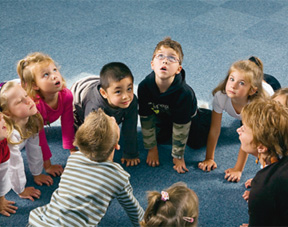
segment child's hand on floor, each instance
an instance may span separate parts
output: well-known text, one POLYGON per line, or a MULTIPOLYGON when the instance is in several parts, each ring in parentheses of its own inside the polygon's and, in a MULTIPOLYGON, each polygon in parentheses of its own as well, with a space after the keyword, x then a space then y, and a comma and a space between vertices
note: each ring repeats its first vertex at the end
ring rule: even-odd
POLYGON ((239 182, 241 178, 242 172, 234 169, 235 168, 230 168, 226 170, 225 171, 225 176, 224 178, 228 181, 235 182, 239 182))
POLYGON ((43 174, 39 174, 41 175, 34 176, 34 182, 38 185, 43 186, 41 185, 46 184, 48 186, 49 186, 53 184, 53 180, 50 176, 43 174))
POLYGON ((13 201, 5 200, 7 199, 3 196, 1 196, 0 199, 0 214, 4 215, 5 216, 9 217, 11 213, 14 214, 15 214, 17 209, 18 209, 18 207, 14 206, 15 202, 13 201))
POLYGON ((60 165, 50 165, 49 167, 45 168, 46 173, 47 173, 53 176, 53 177, 60 176, 63 172, 64 170, 62 166, 60 165))
POLYGON ((205 159, 204 161, 200 162, 199 161, 198 168, 199 168, 203 170, 204 171, 208 171, 208 172, 217 168, 217 166, 216 162, 212 159, 205 159))
POLYGON ((146 162, 149 166, 156 167, 154 166, 159 166, 160 162, 159 164, 159 160, 158 149, 156 145, 155 147, 154 147, 148 151, 148 153, 146 162))
POLYGON ((174 167, 173 165, 174 170, 175 170, 179 173, 184 173, 189 171, 186 167, 185 161, 183 157, 182 159, 173 158, 174 167))
POLYGON ((246 190, 242 196, 248 203, 250 192, 251 191, 246 190))
POLYGON ((121 163, 124 164, 126 160, 127 163, 126 164, 127 168, 129 166, 136 166, 140 163, 140 159, 138 158, 133 159, 129 159, 121 158, 121 163))
POLYGON ((251 187, 251 183, 253 179, 252 177, 251 179, 249 179, 245 182, 245 186, 246 188, 250 188, 251 187))
POLYGON ((36 189, 33 187, 26 187, 23 192, 19 194, 19 197, 25 199, 31 199, 29 200, 34 201, 33 197, 34 197, 38 199, 39 199, 41 194, 40 190, 36 189))

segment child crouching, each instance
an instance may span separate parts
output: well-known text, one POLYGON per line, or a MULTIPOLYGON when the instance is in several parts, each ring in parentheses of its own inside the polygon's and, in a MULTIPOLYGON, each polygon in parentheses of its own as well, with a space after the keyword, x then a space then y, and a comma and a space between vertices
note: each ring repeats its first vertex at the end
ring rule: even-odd
POLYGON ((30 212, 29 221, 30 226, 96 226, 101 220, 105 214, 112 199, 115 197, 125 210, 134 226, 138 226, 138 224, 143 218, 144 212, 137 199, 133 196, 132 187, 129 181, 130 175, 118 164, 113 162, 115 149, 120 149, 119 142, 120 131, 114 117, 110 117, 104 113, 100 108, 98 111, 91 112, 87 117, 76 133, 74 145, 79 147, 80 151, 73 153, 69 158, 59 184, 59 188, 54 191, 50 203, 44 206, 36 208, 30 212))

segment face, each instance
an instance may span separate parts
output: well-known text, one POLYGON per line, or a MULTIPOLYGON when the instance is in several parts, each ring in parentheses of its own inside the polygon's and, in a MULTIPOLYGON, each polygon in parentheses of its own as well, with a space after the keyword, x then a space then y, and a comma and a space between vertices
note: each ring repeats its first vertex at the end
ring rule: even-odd
POLYGON ((33 72, 34 72, 36 85, 34 87, 35 90, 39 90, 40 91, 42 95, 49 94, 53 94, 62 90, 63 83, 61 74, 60 73, 57 68, 53 62, 41 62, 34 65, 33 72))
POLYGON ((227 96, 231 98, 232 99, 247 99, 249 95, 251 95, 255 93, 257 91, 251 91, 251 85, 245 78, 244 73, 236 70, 231 72, 228 78, 225 89, 227 96))
POLYGON ((278 95, 273 99, 276 101, 280 103, 285 106, 286 106, 286 97, 283 95, 278 95))
POLYGON ((156 80, 167 81, 173 82, 171 81, 173 81, 176 74, 180 73, 182 67, 179 63, 179 57, 175 50, 171 48, 167 48, 162 46, 155 54, 154 58, 151 62, 151 66, 152 70, 154 70, 156 76, 156 80), (171 59, 177 59, 177 62, 171 62, 171 59))
POLYGON ((111 82, 109 86, 106 90, 106 92, 102 87, 100 90, 101 95, 105 98, 112 107, 117 108, 124 108, 122 109, 128 108, 134 97, 133 89, 133 85, 132 78, 128 77, 125 78, 117 82, 111 82))
POLYGON ((252 129, 250 128, 243 122, 243 125, 239 128, 237 130, 238 135, 239 133, 239 137, 241 144, 241 149, 245 152, 249 154, 251 154, 257 157, 258 155, 257 147, 252 143, 253 139, 252 129))
POLYGON ((7 128, 6 128, 4 119, 2 114, 0 112, 0 141, 4 139, 5 138, 7 138, 7 128))
POLYGON ((19 120, 23 120, 37 113, 37 109, 35 104, 32 99, 28 96, 26 92, 20 85, 16 85, 8 90, 6 94, 8 98, 8 112, 7 114, 12 117, 11 118, 17 122, 19 120))

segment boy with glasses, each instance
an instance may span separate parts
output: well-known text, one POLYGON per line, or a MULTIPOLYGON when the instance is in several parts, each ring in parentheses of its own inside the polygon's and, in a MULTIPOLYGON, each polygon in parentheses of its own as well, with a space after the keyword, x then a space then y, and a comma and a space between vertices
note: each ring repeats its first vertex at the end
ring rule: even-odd
POLYGON ((157 143, 163 143, 172 138, 172 153, 174 168, 178 173, 184 173, 188 170, 185 163, 184 154, 186 144, 192 148, 197 149, 207 144, 206 143, 211 121, 211 110, 197 109, 197 100, 193 90, 185 81, 185 72, 182 68, 183 52, 180 44, 168 37, 158 43, 154 51, 151 63, 152 72, 139 84, 138 91, 139 112, 142 130, 144 147, 149 150, 148 153, 146 163, 150 166, 154 167, 159 165, 159 159, 157 143))
POLYGON ((74 125, 76 129, 83 123, 86 116, 91 112, 100 108, 102 108, 106 114, 115 118, 118 124, 122 124, 121 131, 121 135, 123 136, 124 144, 124 149, 121 161, 123 165, 126 160, 126 166, 136 166, 140 162, 137 141, 137 107, 138 109, 137 98, 133 91, 133 84, 134 78, 129 68, 124 64, 120 62, 112 62, 103 66, 100 72, 100 76, 91 76, 83 78, 73 84, 71 90, 73 94, 73 103, 74 125))

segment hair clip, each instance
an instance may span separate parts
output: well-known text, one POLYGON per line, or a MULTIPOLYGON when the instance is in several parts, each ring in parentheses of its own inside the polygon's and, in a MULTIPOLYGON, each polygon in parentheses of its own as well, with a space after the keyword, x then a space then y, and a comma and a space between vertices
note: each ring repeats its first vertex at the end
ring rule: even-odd
POLYGON ((161 191, 161 199, 162 201, 166 201, 169 200, 169 196, 168 192, 164 191, 161 191))
POLYGON ((0 85, 0 92, 1 90, 4 85, 4 83, 5 85, 7 81, 3 81, 5 82, 1 82, 0 85))
POLYGON ((252 61, 253 62, 259 67, 260 67, 260 64, 258 60, 253 56, 251 56, 248 60, 252 61))
POLYGON ((190 217, 183 217, 183 220, 187 221, 185 222, 193 223, 194 222, 194 218, 190 217))

